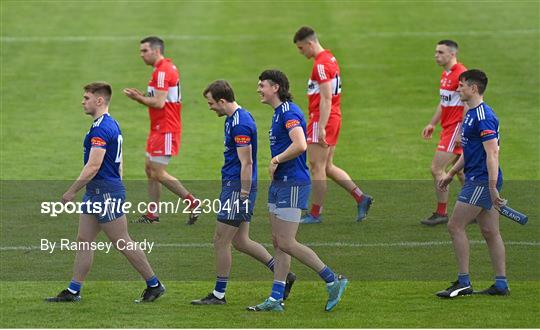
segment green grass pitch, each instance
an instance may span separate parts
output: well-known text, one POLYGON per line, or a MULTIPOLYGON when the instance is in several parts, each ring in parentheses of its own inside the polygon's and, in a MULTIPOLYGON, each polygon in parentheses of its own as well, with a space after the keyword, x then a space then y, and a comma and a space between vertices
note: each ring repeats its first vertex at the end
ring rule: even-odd
MULTIPOLYGON (((319 1, 268 2, 228 1, 202 2, 56 1, 1 1, 0 56, 0 327, 229 328, 329 327, 333 328, 398 327, 535 328, 539 326, 540 262, 539 191, 540 125, 540 4, 536 1, 477 2, 319 1), (263 187, 269 158, 267 132, 272 109, 259 103, 256 87, 258 74, 266 68, 279 68, 288 74, 295 100, 307 113, 306 84, 312 63, 298 54, 291 37, 300 25, 311 25, 319 34, 323 46, 333 51, 340 63, 343 78, 342 101, 343 124, 335 161, 377 199, 365 223, 354 223, 354 205, 349 195, 331 183, 325 209, 324 224, 300 227, 299 240, 308 243, 332 268, 347 275, 351 281, 343 300, 331 314, 323 311, 326 292, 317 275, 295 261, 291 267, 299 275, 284 314, 254 314, 244 311, 245 306, 261 302, 270 291, 271 275, 265 267, 235 251, 226 306, 198 308, 188 302, 209 293, 214 283, 212 240, 215 216, 205 214, 195 226, 186 227, 184 215, 166 215, 158 226, 129 226, 135 240, 147 239, 158 244, 147 257, 169 291, 156 304, 138 305, 132 303, 145 285, 120 254, 97 252, 80 304, 48 305, 42 299, 61 290, 70 279, 74 252, 48 253, 37 248, 41 239, 76 238, 77 216, 64 214, 54 219, 40 213, 41 201, 56 201, 82 168, 82 139, 90 124, 81 107, 82 85, 95 80, 106 80, 114 86, 111 113, 120 123, 124 138, 124 172, 129 200, 145 201, 144 148, 148 125, 147 110, 121 95, 123 87, 145 88, 151 70, 138 57, 138 40, 152 34, 165 38, 167 56, 173 58, 181 73, 184 124, 180 156, 174 159, 168 169, 200 197, 217 198, 222 160, 222 120, 209 110, 200 92, 213 80, 221 78, 231 81, 240 104, 252 112, 259 127, 259 174, 263 187), (439 69, 433 58, 436 41, 454 38, 460 45, 459 59, 469 68, 481 68, 490 78, 485 100, 496 111, 501 123, 501 165, 506 180, 502 195, 517 209, 530 215, 526 227, 501 218, 501 232, 506 242, 508 275, 512 292, 510 297, 464 297, 448 301, 432 295, 455 278, 456 265, 445 227, 425 228, 417 222, 432 211, 434 200, 429 168, 436 141, 424 142, 419 133, 432 116, 437 102, 439 69)), ((493 277, 487 250, 476 225, 469 227, 471 241, 471 276, 476 290, 489 286, 493 277)), ((266 190, 260 189, 251 236, 270 247, 270 230, 265 207, 266 190)), ((163 200, 175 200, 171 194, 164 191, 163 200)), ((452 202, 460 187, 452 185, 452 202)))

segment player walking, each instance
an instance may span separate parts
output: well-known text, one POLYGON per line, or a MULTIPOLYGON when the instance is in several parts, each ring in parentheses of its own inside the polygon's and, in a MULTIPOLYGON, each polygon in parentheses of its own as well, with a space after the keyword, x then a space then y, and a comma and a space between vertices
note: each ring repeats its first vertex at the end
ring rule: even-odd
MULTIPOLYGON (((213 305, 226 303, 225 294, 232 263, 231 244, 239 251, 251 256, 267 266, 270 270, 274 272, 275 260, 261 244, 250 239, 249 234, 249 226, 253 213, 257 190, 257 130, 255 122, 251 114, 239 106, 235 99, 234 91, 228 82, 223 80, 217 80, 210 84, 203 93, 211 110, 215 111, 218 116, 227 116, 224 125, 224 141, 225 149, 224 154, 225 162, 222 168, 222 189, 220 197, 221 210, 217 216, 216 228, 214 238, 214 246, 217 278, 214 291, 202 299, 191 301, 195 305, 213 305)), ((293 273, 288 273, 284 299, 286 299, 296 278, 293 273)))
MULTIPOLYGON (((187 189, 182 185, 180 181, 168 173, 166 169, 172 157, 178 154, 181 140, 181 93, 178 69, 169 58, 164 58, 164 41, 157 37, 147 37, 140 41, 140 55, 145 63, 154 67, 152 75, 149 83, 147 96, 135 88, 125 88, 124 92, 126 96, 148 107, 150 119, 150 130, 147 141, 145 170, 148 180, 148 191, 150 200, 155 205, 159 204, 161 193, 161 184, 165 185, 171 192, 188 201, 190 209, 195 209, 199 203, 187 189)), ((145 223, 159 223, 158 209, 150 210, 134 222, 145 223)), ((191 212, 189 217, 188 224, 192 224, 197 220, 199 213, 191 212)))
POLYGON ((248 307, 249 311, 283 311, 282 301, 284 296, 285 282, 292 256, 316 272, 326 283, 329 296, 325 308, 326 312, 332 310, 339 302, 348 282, 346 278, 333 272, 329 267, 325 265, 313 250, 297 241, 296 236, 301 217, 301 210, 307 208, 310 186, 310 179, 308 169, 306 165, 306 123, 301 109, 292 102, 292 97, 289 91, 289 82, 284 73, 276 70, 266 70, 259 75, 258 90, 261 98, 261 102, 270 105, 274 110, 270 133, 270 146, 272 158, 269 165, 269 173, 272 180, 269 190, 268 204, 272 229, 272 237, 275 250, 275 263, 274 280, 270 297, 259 305, 248 307))
POLYGON ((322 222, 321 214, 324 198, 327 188, 326 178, 329 177, 352 195, 356 202, 358 211, 356 221, 361 221, 365 218, 373 200, 371 196, 363 193, 357 185, 344 170, 333 164, 333 159, 339 135, 341 124, 340 100, 341 92, 341 81, 339 65, 336 59, 329 50, 325 50, 319 42, 314 30, 308 27, 301 27, 296 33, 293 40, 301 54, 309 59, 314 57, 314 64, 308 84, 309 114, 309 120, 307 136, 307 151, 313 183, 313 190, 311 211, 302 218, 302 223, 311 224, 322 222))
POLYGON ((458 279, 447 289, 435 294, 440 297, 449 298, 473 293, 469 275, 469 241, 465 230, 467 225, 476 218, 482 234, 487 244, 495 274, 495 285, 478 293, 493 295, 508 295, 509 291, 506 277, 505 260, 505 247, 499 229, 499 214, 496 208, 501 207, 504 201, 499 195, 503 180, 499 164, 499 120, 493 111, 483 100, 483 95, 488 83, 488 79, 485 73, 479 70, 469 70, 459 75, 459 86, 457 90, 462 101, 466 102, 469 108, 463 122, 461 139, 463 150, 463 154, 446 175, 439 182, 440 189, 444 190, 458 171, 464 169, 465 181, 449 222, 448 226, 459 268, 458 279))
MULTIPOLYGON (((448 222, 447 207, 449 192, 437 189, 437 183, 444 177, 448 166, 454 164, 462 153, 462 149, 460 141, 461 131, 461 125, 464 109, 464 105, 457 92, 459 75, 466 70, 465 66, 457 61, 458 46, 457 43, 451 40, 442 40, 436 45, 435 58, 437 64, 443 67, 440 82, 440 101, 434 114, 429 124, 423 129, 422 133, 423 139, 431 139, 436 124, 440 122, 442 129, 438 146, 432 161, 431 170, 435 185, 435 191, 438 203, 436 210, 431 216, 425 219, 421 220, 422 224, 431 226, 448 222)), ((464 179, 462 170, 457 173, 462 184, 464 179)))
MULTIPOLYGON (((80 216, 77 242, 94 242, 99 232, 103 230, 115 247, 119 247, 119 240, 124 247, 134 243, 127 230, 127 219, 122 211, 125 198, 125 189, 121 179, 122 165, 122 137, 119 125, 109 114, 108 108, 112 94, 112 90, 109 84, 101 82, 95 82, 84 87, 84 94, 82 103, 84 111, 94 119, 93 123, 84 140, 84 167, 78 178, 62 196, 62 203, 72 202, 77 192, 86 186, 86 192, 83 198, 83 212, 80 216)), ((92 249, 83 248, 77 251, 75 259, 73 277, 67 289, 63 290, 56 297, 46 298, 47 302, 72 302, 81 300, 80 292, 84 281, 92 265, 94 253, 92 249)), ((146 281, 147 286, 138 302, 151 302, 160 297, 165 291, 165 287, 159 282, 147 260, 145 253, 140 249, 119 249, 139 273, 146 281)))

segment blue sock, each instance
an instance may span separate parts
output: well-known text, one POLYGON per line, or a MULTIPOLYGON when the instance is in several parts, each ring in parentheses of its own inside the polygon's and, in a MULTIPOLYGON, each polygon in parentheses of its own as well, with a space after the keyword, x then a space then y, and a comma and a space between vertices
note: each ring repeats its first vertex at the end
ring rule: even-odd
POLYGON ((150 278, 151 279, 146 280, 146 283, 148 287, 157 287, 159 284, 158 278, 155 275, 150 278))
POLYGON ((331 283, 335 281, 335 275, 333 271, 327 266, 325 264, 325 267, 318 273, 321 278, 327 283, 331 283))
POLYGON ((273 283, 272 290, 270 298, 271 298, 277 301, 282 300, 284 295, 285 287, 285 282, 275 281, 273 283))
POLYGON ((504 289, 508 288, 508 282, 506 277, 504 276, 496 276, 495 279, 495 286, 499 289, 504 289))
POLYGON ((72 279, 68 287, 68 289, 71 293, 76 294, 80 291, 82 287, 82 283, 76 281, 72 279))
POLYGON ((214 295, 219 298, 222 299, 225 294, 226 288, 228 281, 228 277, 223 277, 217 276, 214 291, 214 295))
POLYGON ((470 277, 468 273, 458 273, 458 282, 462 285, 470 285, 470 277))
POLYGON ((275 264, 274 258, 271 258, 266 264, 267 267, 273 272, 274 272, 274 262, 275 264))

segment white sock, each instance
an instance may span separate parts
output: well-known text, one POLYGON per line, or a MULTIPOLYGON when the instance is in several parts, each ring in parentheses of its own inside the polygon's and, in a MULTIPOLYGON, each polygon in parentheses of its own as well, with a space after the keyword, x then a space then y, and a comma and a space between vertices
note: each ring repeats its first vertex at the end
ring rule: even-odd
POLYGON ((213 291, 213 295, 219 299, 223 299, 225 295, 225 293, 223 292, 219 292, 215 290, 213 291))

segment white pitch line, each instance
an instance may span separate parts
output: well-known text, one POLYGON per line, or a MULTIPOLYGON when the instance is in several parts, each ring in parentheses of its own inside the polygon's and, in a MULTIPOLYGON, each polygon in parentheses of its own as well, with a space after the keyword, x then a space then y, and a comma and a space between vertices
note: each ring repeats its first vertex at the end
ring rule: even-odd
MULTIPOLYGON (((540 30, 536 29, 522 29, 518 30, 482 31, 455 31, 451 32, 439 31, 387 31, 389 32, 380 31, 360 32, 354 35, 354 37, 363 38, 380 38, 385 37, 389 38, 400 37, 422 37, 445 36, 500 36, 505 35, 510 36, 514 36, 518 34, 539 34, 540 30)), ((107 42, 130 41, 137 41, 141 40, 141 36, 1 36, 0 42, 4 43, 31 42, 39 42, 43 43, 50 42, 77 42, 100 41, 107 42)), ((290 36, 273 35, 275 36, 261 35, 193 35, 187 34, 185 35, 166 35, 160 36, 165 40, 200 41, 218 41, 235 42, 241 40, 268 40, 269 38, 273 40, 285 40, 290 36)))
MULTIPOLYGON (((432 246, 451 245, 452 241, 428 241, 424 242, 401 242, 387 243, 383 242, 379 243, 365 243, 343 242, 317 242, 305 243, 305 245, 316 247, 339 247, 362 248, 381 247, 385 248, 400 247, 417 247, 432 246)), ((214 245, 211 243, 156 243, 153 247, 162 248, 177 248, 181 249, 190 248, 210 248, 214 245)), ((19 251, 40 250, 40 246, 1 246, 0 251, 19 251)), ((509 241, 504 244, 510 246, 540 246, 540 242, 516 241, 509 241)), ((474 240, 469 243, 475 245, 485 244, 484 241, 474 240)), ((270 248, 273 244, 263 243, 263 245, 270 248)))

